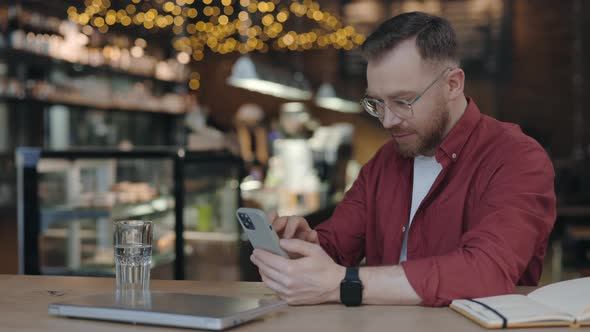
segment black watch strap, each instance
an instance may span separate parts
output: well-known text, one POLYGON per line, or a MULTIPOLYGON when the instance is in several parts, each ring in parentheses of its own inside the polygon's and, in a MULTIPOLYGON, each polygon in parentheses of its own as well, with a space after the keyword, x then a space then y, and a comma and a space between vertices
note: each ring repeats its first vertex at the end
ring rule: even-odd
POLYGON ((360 281, 359 274, 359 267, 346 267, 345 279, 348 281, 360 281))

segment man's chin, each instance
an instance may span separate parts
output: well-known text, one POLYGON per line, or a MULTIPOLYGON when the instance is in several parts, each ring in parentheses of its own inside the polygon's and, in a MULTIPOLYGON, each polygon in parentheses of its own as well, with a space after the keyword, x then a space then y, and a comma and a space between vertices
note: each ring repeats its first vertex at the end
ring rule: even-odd
POLYGON ((395 141, 397 149, 397 153, 401 156, 405 158, 413 158, 417 156, 418 154, 416 147, 407 145, 408 144, 401 144, 397 141, 395 141))

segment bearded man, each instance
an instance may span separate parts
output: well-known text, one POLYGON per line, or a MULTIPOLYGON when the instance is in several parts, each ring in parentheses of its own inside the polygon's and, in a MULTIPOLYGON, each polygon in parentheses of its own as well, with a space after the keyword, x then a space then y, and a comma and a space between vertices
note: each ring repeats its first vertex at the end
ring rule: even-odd
POLYGON ((285 216, 273 219, 273 227, 281 238, 281 246, 294 257, 288 259, 257 249, 251 257, 266 285, 291 304, 313 304, 327 302, 340 302, 349 306, 364 304, 388 304, 442 306, 457 298, 472 298, 512 293, 517 285, 536 285, 540 277, 549 235, 556 218, 553 166, 543 148, 533 139, 525 135, 517 125, 501 122, 480 113, 474 100, 464 95, 465 72, 460 68, 455 31, 445 19, 419 12, 411 12, 394 17, 380 25, 361 47, 368 62, 366 94, 361 102, 367 112, 378 120, 393 136, 362 169, 357 179, 331 217, 312 231, 303 217, 285 216))

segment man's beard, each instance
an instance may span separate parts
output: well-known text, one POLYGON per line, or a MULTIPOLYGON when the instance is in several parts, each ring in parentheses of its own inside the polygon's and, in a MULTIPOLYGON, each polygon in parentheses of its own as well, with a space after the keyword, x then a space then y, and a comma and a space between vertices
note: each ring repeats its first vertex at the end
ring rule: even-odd
POLYGON ((444 134, 449 122, 449 111, 444 103, 437 103, 438 106, 434 113, 434 117, 429 128, 423 133, 417 133, 417 138, 416 145, 400 144, 396 139, 397 153, 406 158, 413 158, 418 155, 427 155, 433 153, 438 147, 442 141, 444 134))

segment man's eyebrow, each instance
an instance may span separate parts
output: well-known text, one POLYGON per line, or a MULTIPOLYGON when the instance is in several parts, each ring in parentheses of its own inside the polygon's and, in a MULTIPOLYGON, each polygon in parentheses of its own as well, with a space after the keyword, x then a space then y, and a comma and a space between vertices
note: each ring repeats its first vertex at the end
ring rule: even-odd
POLYGON ((387 95, 388 98, 397 99, 401 96, 418 94, 417 93, 416 91, 404 90, 398 90, 400 91, 395 91, 387 95))
MULTIPOLYGON (((394 91, 390 93, 388 93, 386 97, 389 98, 396 99, 404 95, 410 95, 417 94, 417 92, 416 91, 404 90, 400 90, 398 91, 394 91)), ((366 97, 374 99, 381 100, 380 98, 375 97, 367 90, 366 89, 365 95, 366 97)))
POLYGON ((364 95, 366 98, 375 99, 379 99, 373 96, 372 95, 368 90, 366 90, 364 95))

